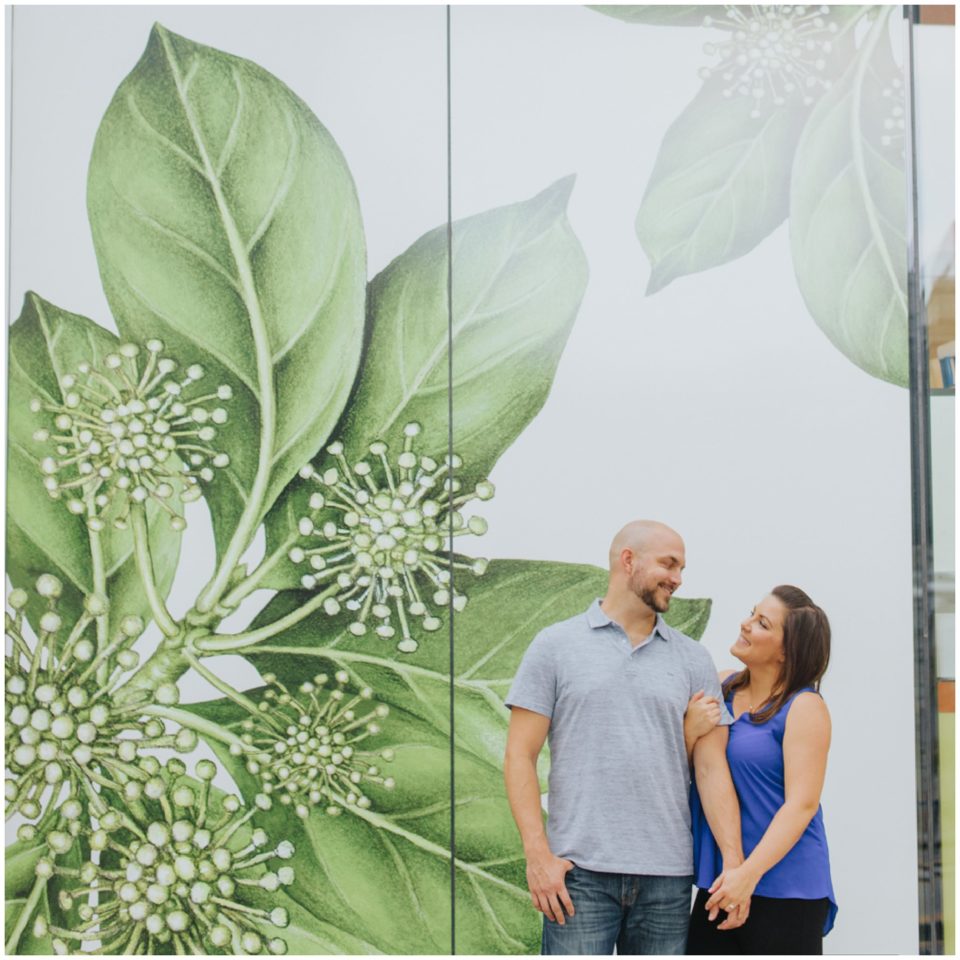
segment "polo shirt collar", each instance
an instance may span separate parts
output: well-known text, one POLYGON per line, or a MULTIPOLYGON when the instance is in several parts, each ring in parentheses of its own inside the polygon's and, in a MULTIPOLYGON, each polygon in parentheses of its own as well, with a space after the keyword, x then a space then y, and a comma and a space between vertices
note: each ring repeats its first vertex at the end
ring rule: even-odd
MULTIPOLYGON (((620 626, 607 615, 601 606, 601 599, 597 598, 590 606, 585 613, 588 625, 592 628, 597 629, 612 624, 616 626, 620 626)), ((656 617, 653 634, 664 641, 668 640, 672 629, 663 618, 659 612, 656 617)))

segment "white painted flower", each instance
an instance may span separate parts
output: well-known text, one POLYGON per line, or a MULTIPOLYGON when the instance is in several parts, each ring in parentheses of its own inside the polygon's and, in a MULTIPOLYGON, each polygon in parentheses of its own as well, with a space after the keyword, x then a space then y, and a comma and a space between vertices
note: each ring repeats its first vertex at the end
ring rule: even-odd
POLYGON ((438 615, 451 601, 455 610, 462 610, 467 598, 452 583, 451 568, 483 574, 488 561, 448 554, 449 536, 482 535, 488 526, 480 516, 463 517, 462 508, 473 499, 488 500, 494 495, 494 485, 484 479, 467 492, 452 473, 463 464, 459 455, 448 456, 442 463, 413 451, 414 440, 422 428, 414 422, 404 428, 404 447, 391 464, 387 444, 379 440, 369 446, 370 458, 349 465, 339 441, 326 448, 338 465, 319 470, 308 464, 300 474, 320 488, 310 497, 310 513, 298 521, 301 542, 289 552, 290 561, 310 568, 300 579, 305 589, 338 588, 325 607, 328 614, 338 613, 341 604, 355 616, 348 629, 357 637, 365 634, 372 619, 376 635, 386 639, 398 636, 397 648, 406 654, 416 650, 415 625, 428 632, 440 629, 441 621, 438 615))
POLYGON ((236 954, 285 954, 287 944, 270 929, 288 926, 288 911, 282 906, 269 907, 269 894, 294 881, 293 868, 286 863, 295 854, 292 842, 271 843, 266 832, 251 823, 258 811, 269 809, 272 801, 262 793, 246 811, 236 795, 215 799, 210 788, 217 766, 206 759, 195 764, 196 780, 187 778, 185 764, 174 758, 143 783, 142 798, 126 807, 100 809, 94 824, 80 831, 91 858, 78 867, 60 866, 57 858, 71 849, 74 841, 67 832, 57 833, 49 855, 40 859, 35 872, 41 877, 60 875, 71 878, 70 892, 61 894, 61 907, 65 912, 75 907, 79 920, 68 928, 41 920, 42 932, 51 936, 59 950, 126 955, 231 953, 236 954))
POLYGON ((348 694, 349 674, 339 670, 333 678, 320 674, 305 682, 293 693, 271 673, 263 677, 268 686, 258 719, 244 721, 242 740, 255 754, 247 760, 247 770, 258 778, 265 793, 294 808, 297 815, 305 819, 314 806, 333 816, 340 815, 345 805, 368 809, 372 803, 363 791, 364 783, 377 784, 388 790, 394 787, 393 778, 383 776, 382 763, 393 761, 393 750, 369 748, 369 741, 381 733, 381 721, 390 714, 387 705, 373 703, 373 691, 365 686, 353 694, 348 694))
POLYGON ((839 26, 830 18, 830 6, 759 5, 745 6, 726 5, 704 18, 703 26, 727 32, 727 39, 704 44, 704 53, 720 58, 714 65, 701 68, 700 75, 704 81, 718 76, 724 84, 723 92, 725 97, 742 96, 751 98, 754 105, 750 116, 757 118, 795 98, 807 106, 832 84, 825 72, 839 26))
MULTIPOLYGON (((135 799, 138 777, 145 779, 138 766, 145 750, 158 747, 189 751, 197 745, 196 733, 184 728, 170 735, 158 719, 142 720, 142 709, 147 702, 174 703, 178 696, 176 687, 169 683, 130 702, 116 703, 112 695, 138 665, 139 655, 128 648, 145 628, 140 617, 125 616, 105 648, 97 650, 95 620, 107 613, 107 599, 95 594, 85 598, 84 612, 75 624, 65 624, 56 608, 63 586, 57 578, 46 573, 36 581, 36 592, 49 608, 40 616, 36 638, 26 629, 24 611, 30 598, 25 590, 15 589, 9 594, 5 628, 5 792, 7 817, 17 813, 29 821, 41 818, 46 811, 107 787, 135 799)), ((20 826, 20 839, 31 839, 35 828, 29 823, 20 826)))
POLYGON ((176 493, 185 502, 201 497, 200 481, 212 481, 215 469, 229 466, 229 456, 210 447, 228 414, 220 402, 232 398, 230 386, 222 385, 204 396, 191 389, 205 374, 197 363, 176 377, 177 362, 161 355, 163 344, 156 339, 146 342, 145 357, 139 346, 127 343, 105 357, 99 368, 87 363, 60 379, 61 402, 34 398, 30 409, 53 416, 52 428, 43 426, 34 433, 34 440, 54 444, 54 454, 41 460, 44 485, 52 499, 63 499, 71 512, 86 516, 92 530, 103 529, 105 514, 117 528, 126 526, 130 502, 154 501, 169 514, 172 527, 183 530, 186 522, 170 502, 176 493))
POLYGON ((880 138, 881 145, 902 157, 905 143, 905 96, 903 80, 900 76, 893 76, 881 91, 883 116, 881 121, 882 131, 880 138))

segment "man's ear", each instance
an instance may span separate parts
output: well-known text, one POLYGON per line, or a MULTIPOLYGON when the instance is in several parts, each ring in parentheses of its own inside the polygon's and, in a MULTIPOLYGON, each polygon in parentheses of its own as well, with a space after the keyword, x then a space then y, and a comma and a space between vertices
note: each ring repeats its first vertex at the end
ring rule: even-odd
POLYGON ((628 573, 631 573, 635 560, 635 556, 634 551, 630 548, 624 548, 620 554, 620 560, 622 568, 628 573))

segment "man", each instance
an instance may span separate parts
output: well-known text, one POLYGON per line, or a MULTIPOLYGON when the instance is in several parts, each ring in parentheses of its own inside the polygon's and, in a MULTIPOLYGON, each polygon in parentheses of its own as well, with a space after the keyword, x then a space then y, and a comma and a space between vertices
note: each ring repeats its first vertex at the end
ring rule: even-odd
MULTIPOLYGON (((692 836, 688 801, 689 773, 682 721, 690 697, 699 691, 720 699, 720 688, 712 658, 701 645, 666 624, 663 618, 685 566, 684 542, 674 530, 654 521, 633 521, 616 534, 610 549, 610 573, 606 596, 583 613, 541 631, 528 648, 506 701, 512 711, 504 766, 507 793, 526 853, 528 884, 534 906, 544 914, 542 954, 611 954, 615 945, 619 954, 682 954, 685 948, 693 878, 692 836), (551 758, 548 825, 544 830, 536 762, 548 733, 551 758)), ((696 780, 707 818, 723 854, 724 870, 742 863, 739 807, 725 758, 729 713, 723 708, 721 723, 694 745, 696 780)), ((749 906, 733 910, 721 926, 728 929, 744 923, 749 906)))

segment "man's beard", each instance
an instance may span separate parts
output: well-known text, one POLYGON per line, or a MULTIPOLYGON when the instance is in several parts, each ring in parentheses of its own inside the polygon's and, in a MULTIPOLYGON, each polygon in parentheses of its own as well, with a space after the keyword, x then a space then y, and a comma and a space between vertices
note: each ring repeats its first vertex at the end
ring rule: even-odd
POLYGON ((670 602, 670 596, 669 592, 664 602, 656 597, 656 592, 659 587, 638 589, 631 585, 633 591, 646 605, 659 613, 663 613, 668 610, 670 602))

